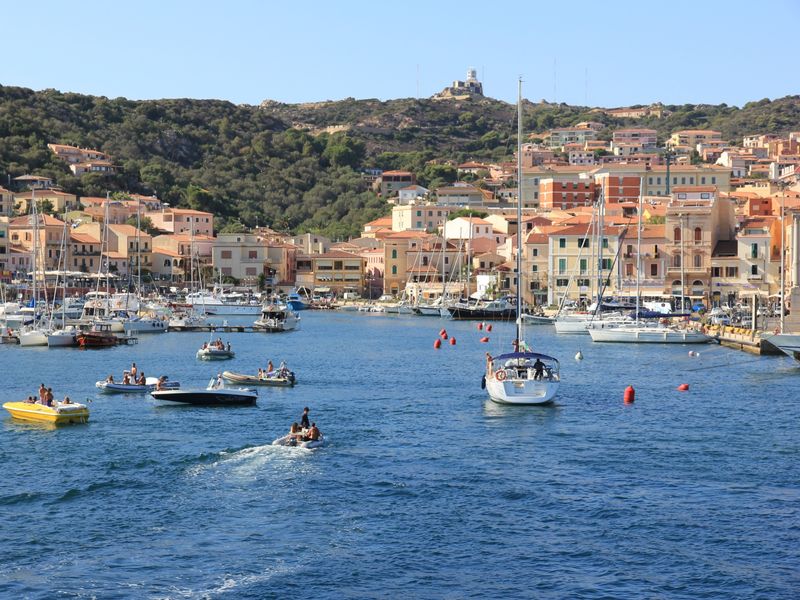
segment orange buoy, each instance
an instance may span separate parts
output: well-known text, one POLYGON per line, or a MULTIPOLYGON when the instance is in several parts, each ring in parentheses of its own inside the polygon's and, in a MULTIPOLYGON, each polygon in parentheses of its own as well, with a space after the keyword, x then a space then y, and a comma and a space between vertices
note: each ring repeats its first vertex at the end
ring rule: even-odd
POLYGON ((455 346, 456 344, 456 338, 452 337, 451 337, 449 342, 451 346, 455 346))
POLYGON ((689 384, 685 383, 683 383, 679 385, 677 389, 679 391, 689 391, 689 384))
POLYGON ((481 343, 485 343, 489 342, 489 337, 482 337, 480 340, 481 343))
POLYGON ((480 321, 477 325, 477 329, 480 330, 484 329, 483 328, 483 323, 481 322, 480 321))
POLYGON ((486 330, 487 332, 491 332, 492 330, 492 326, 491 324, 487 324, 486 326, 486 330))
POLYGON ((443 332, 441 335, 441 338, 445 340, 449 339, 448 338, 448 336, 447 332, 443 332))
POLYGON ((625 404, 630 404, 634 403, 635 399, 635 389, 630 384, 624 391, 623 399, 625 404))
POLYGON ((436 349, 439 349, 441 346, 441 340, 437 338, 434 342, 433 346, 435 350, 436 349))

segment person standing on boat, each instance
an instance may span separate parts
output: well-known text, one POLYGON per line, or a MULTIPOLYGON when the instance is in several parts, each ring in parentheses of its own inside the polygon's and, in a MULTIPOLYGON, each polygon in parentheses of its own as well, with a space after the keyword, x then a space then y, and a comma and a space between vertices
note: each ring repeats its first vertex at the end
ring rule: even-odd
POLYGON ((267 368, 266 373, 267 375, 271 375, 272 374, 274 370, 274 366, 272 361, 270 359, 267 364, 267 368))
POLYGON ((309 420, 309 407, 304 407, 303 412, 300 423, 302 429, 309 429, 310 425, 309 420))
POLYGON ((533 365, 534 373, 534 380, 542 380, 545 366, 543 362, 539 358, 538 357, 533 365))
POLYGON ((131 378, 136 382, 138 370, 135 362, 133 362, 131 366, 130 371, 131 378))
POLYGON ((39 400, 42 405, 46 405, 47 399, 47 388, 43 385, 45 384, 41 383, 38 393, 39 393, 39 400))
POLYGON ((518 339, 514 339, 512 343, 513 349, 515 353, 518 353, 519 351, 519 343, 520 343, 518 339))
POLYGON ((491 376, 492 374, 492 368, 493 358, 489 352, 486 352, 486 366, 487 376, 491 376))

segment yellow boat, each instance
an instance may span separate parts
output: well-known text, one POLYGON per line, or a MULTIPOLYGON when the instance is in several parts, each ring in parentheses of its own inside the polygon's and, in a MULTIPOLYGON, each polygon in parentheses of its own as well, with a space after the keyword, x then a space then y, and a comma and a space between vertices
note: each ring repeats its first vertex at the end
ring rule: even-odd
POLYGON ((76 403, 65 404, 56 402, 52 407, 37 403, 19 402, 8 402, 3 404, 3 408, 9 411, 13 418, 28 421, 42 422, 54 424, 81 423, 88 423, 89 415, 88 406, 76 403))

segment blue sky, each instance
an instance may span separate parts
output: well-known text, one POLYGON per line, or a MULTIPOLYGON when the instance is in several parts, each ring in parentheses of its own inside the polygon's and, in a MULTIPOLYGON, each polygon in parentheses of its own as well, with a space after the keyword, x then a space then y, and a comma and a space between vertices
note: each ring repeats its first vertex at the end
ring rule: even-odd
POLYGON ((800 0, 635 2, 631 1, 558 2, 386 1, 279 2, 244 0, 182 2, 178 0, 96 1, 30 0, 4 4, 0 84, 128 98, 216 98, 254 105, 267 98, 292 103, 351 97, 383 99, 431 95, 455 79, 464 79, 468 65, 476 68, 487 95, 510 101, 515 99, 517 75, 524 76, 526 98, 610 107, 658 101, 666 103, 725 103, 739 106, 748 101, 800 93, 800 83, 792 66, 796 61, 796 29, 800 19, 800 0))

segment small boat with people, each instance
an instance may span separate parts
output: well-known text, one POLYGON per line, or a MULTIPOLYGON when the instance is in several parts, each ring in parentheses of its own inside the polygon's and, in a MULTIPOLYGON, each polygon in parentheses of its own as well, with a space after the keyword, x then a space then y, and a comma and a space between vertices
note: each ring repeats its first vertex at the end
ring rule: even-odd
POLYGON ((222 373, 222 377, 227 381, 238 384, 263 386, 282 387, 293 387, 296 382, 295 376, 293 372, 287 370, 287 373, 280 373, 276 371, 271 374, 259 369, 258 375, 251 375, 225 371, 222 373))
POLYGON ((232 350, 230 342, 224 344, 221 339, 212 342, 204 343, 202 347, 196 352, 196 357, 201 360, 225 360, 234 358, 235 354, 232 350))
POLYGON ((313 449, 321 447, 325 444, 325 438, 323 434, 317 426, 315 422, 310 423, 308 418, 309 408, 305 406, 300 423, 295 422, 291 425, 289 433, 273 441, 271 445, 289 447, 298 447, 308 449, 313 449))
POLYGON ((59 425, 73 423, 87 423, 89 418, 89 411, 86 405, 72 402, 69 396, 65 396, 64 400, 59 402, 54 399, 52 388, 48 388, 42 383, 38 391, 38 399, 34 396, 29 396, 25 401, 7 402, 2 406, 10 413, 12 417, 19 420, 59 425))
POLYGON ((169 381, 165 375, 161 377, 147 377, 144 384, 134 383, 128 383, 116 382, 112 380, 97 381, 95 385, 102 393, 109 394, 126 394, 143 393, 156 390, 176 389, 180 389, 180 383, 176 381, 169 381))
POLYGON ((255 405, 258 395, 257 390, 246 388, 225 388, 221 374, 211 379, 206 389, 176 389, 154 390, 149 393, 155 400, 172 403, 211 406, 255 405))

